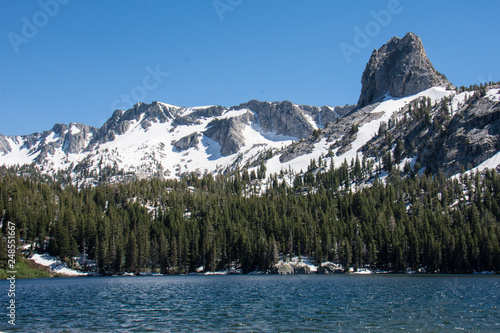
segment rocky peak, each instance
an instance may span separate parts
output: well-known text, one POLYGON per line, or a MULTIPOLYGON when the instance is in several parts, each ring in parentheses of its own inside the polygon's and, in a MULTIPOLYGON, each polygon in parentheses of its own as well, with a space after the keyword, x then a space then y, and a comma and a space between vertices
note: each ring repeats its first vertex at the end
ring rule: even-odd
POLYGON ((366 67, 362 76, 362 88, 360 97, 357 106, 362 107, 372 103, 381 101, 386 94, 388 94, 393 97, 403 97, 415 94, 435 86, 447 86, 451 84, 445 76, 436 71, 427 56, 420 38, 409 31, 403 38, 393 37, 387 43, 377 50, 374 50, 366 67))
POLYGON ((142 118, 141 125, 146 128, 152 124, 158 122, 163 123, 170 119, 172 119, 177 115, 177 111, 182 108, 173 106, 155 101, 150 104, 140 102, 136 104, 130 109, 122 113, 120 117, 120 121, 130 121, 135 120, 137 121, 142 118))
POLYGON ((137 121, 141 120, 141 127, 146 130, 150 127, 152 123, 163 123, 170 119, 174 119, 182 108, 176 106, 170 105, 155 101, 150 104, 144 103, 138 103, 126 111, 120 110, 116 110, 113 114, 111 118, 109 118, 97 132, 91 143, 91 147, 98 143, 104 143, 114 140, 115 136, 123 134, 128 130, 132 121, 137 121))
POLYGON ((158 122, 163 123, 170 119, 174 119, 177 115, 178 110, 182 108, 161 103, 156 101, 151 104, 139 103, 135 105, 133 110, 135 111, 136 118, 143 114, 143 118, 141 122, 141 126, 145 129, 149 128, 152 123, 156 123, 158 122))

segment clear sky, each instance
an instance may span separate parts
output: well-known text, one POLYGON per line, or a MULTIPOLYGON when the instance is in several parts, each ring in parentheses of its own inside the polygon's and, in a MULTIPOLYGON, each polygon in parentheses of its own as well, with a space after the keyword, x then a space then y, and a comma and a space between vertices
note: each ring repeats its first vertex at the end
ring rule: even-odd
POLYGON ((498 21, 500 2, 388 0, 371 1, 209 0, 123 0, 117 1, 42 0, 38 1, 3 1, 0 5, 2 22, 0 30, 0 133, 7 135, 27 134, 49 130, 56 123, 78 122, 99 127, 117 108, 126 109, 138 101, 149 103, 156 100, 180 106, 221 105, 230 107, 254 99, 270 101, 288 100, 300 104, 337 106, 356 103, 361 89, 361 76, 372 51, 385 43, 393 36, 403 37, 409 30, 421 37, 429 57, 435 67, 457 86, 500 79, 499 51, 500 27, 498 21))

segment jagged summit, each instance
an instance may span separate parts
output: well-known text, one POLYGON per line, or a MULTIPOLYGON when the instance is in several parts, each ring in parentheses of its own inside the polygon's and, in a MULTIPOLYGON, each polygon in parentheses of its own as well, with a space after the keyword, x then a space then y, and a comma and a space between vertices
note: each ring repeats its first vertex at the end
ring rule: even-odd
POLYGON ((362 77, 362 88, 360 97, 357 106, 362 107, 375 102, 379 101, 387 94, 393 97, 403 97, 415 94, 435 86, 447 86, 451 84, 444 75, 435 70, 431 62, 428 58, 422 43, 419 37, 410 31, 403 38, 393 37, 384 45, 377 50, 374 50, 367 64, 362 77))

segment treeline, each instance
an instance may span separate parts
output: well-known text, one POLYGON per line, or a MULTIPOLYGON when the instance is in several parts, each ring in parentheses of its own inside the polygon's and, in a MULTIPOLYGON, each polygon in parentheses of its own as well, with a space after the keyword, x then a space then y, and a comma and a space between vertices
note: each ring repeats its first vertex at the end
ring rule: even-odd
MULTIPOLYGON (((480 85, 475 84, 468 86, 470 87, 460 86, 457 90, 457 94, 459 94, 466 91, 478 92, 479 91, 482 96, 484 96, 487 88, 492 87, 498 86, 500 85, 500 81, 496 82, 490 81, 488 82, 478 84, 480 85)), ((452 89, 447 89, 450 90, 452 89)))
MULTIPOLYGON (((15 222, 19 240, 34 244, 32 251, 45 252, 61 257, 71 264, 74 256, 84 254, 86 258, 95 260, 99 271, 104 273, 152 271, 169 274, 191 272, 202 266, 211 271, 240 267, 245 272, 268 269, 278 261, 278 254, 312 256, 317 262, 330 261, 341 263, 345 267, 372 267, 399 272, 409 268, 416 270, 424 268, 427 272, 464 273, 487 270, 500 271, 500 175, 494 170, 449 180, 442 175, 421 175, 401 176, 395 171, 383 182, 376 178, 367 162, 358 160, 335 168, 322 161, 312 161, 308 170, 298 175, 282 173, 264 181, 248 172, 238 172, 230 176, 191 176, 180 181, 144 180, 115 185, 104 185, 79 189, 46 179, 17 176, 14 169, 0 169, 0 215, 3 236, 8 221, 15 222), (368 176, 375 177, 370 187, 360 181, 368 176)), ((0 263, 4 269, 6 263, 5 244, 0 244, 0 263)))

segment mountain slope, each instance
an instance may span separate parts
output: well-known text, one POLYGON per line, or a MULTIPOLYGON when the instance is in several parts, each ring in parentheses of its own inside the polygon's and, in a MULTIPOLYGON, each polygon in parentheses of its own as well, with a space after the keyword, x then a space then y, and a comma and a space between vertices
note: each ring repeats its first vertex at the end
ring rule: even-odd
MULTIPOLYGON (((402 170, 405 164, 436 173, 440 170, 450 174, 477 167, 491 158, 500 150, 500 106, 498 85, 490 85, 458 90, 435 70, 427 56, 420 39, 410 32, 403 39, 395 37, 372 54, 362 77, 362 91, 357 105, 339 107, 298 105, 288 101, 270 103, 253 100, 230 108, 220 106, 182 107, 158 102, 137 104, 127 111, 118 110, 99 128, 73 123, 66 125, 57 124, 49 131, 22 136, 0 136, 0 166, 32 165, 42 173, 53 175, 61 172, 70 176, 74 183, 85 184, 141 178, 176 178, 190 174, 223 173, 231 171, 265 167, 267 176, 284 171, 300 172, 307 169, 312 160, 333 162, 337 167, 345 161, 349 164, 357 159, 371 163, 374 170, 402 170)), ((496 167, 491 159, 487 164, 496 167)))

